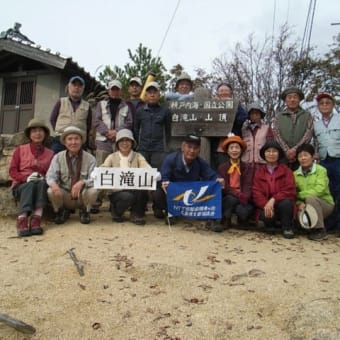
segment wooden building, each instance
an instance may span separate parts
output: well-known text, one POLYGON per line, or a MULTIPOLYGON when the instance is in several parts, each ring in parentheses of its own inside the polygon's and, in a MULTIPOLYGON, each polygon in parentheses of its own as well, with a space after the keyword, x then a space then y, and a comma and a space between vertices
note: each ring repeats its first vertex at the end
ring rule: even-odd
POLYGON ((45 119, 48 123, 51 111, 58 98, 65 95, 65 87, 70 77, 78 75, 84 78, 86 84, 84 96, 93 91, 102 88, 101 84, 93 77, 69 57, 63 57, 59 52, 53 53, 48 49, 44 49, 34 43, 25 36, 19 30, 21 24, 15 24, 14 28, 1 33, 0 38, 0 134, 12 134, 24 130, 28 123, 33 117, 45 119))

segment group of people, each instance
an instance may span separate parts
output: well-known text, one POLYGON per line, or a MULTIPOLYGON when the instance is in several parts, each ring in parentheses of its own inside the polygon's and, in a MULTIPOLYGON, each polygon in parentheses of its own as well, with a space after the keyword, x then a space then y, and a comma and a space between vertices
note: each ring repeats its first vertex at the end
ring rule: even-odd
MULTIPOLYGON (((82 98, 86 82, 79 76, 74 76, 69 81, 67 88, 68 96, 58 100, 51 113, 50 122, 54 132, 51 151, 45 145, 51 133, 46 123, 37 119, 31 120, 25 132, 30 142, 17 148, 14 152, 10 167, 13 195, 19 202, 17 228, 19 237, 43 233, 41 222, 43 210, 49 199, 55 212, 55 224, 63 224, 78 207, 81 224, 90 223, 90 213, 98 212, 105 197, 104 191, 94 189, 91 175, 95 167, 106 167, 157 168, 161 177, 156 190, 151 193, 154 217, 165 219, 167 223, 175 224, 176 218, 167 218, 166 193, 169 182, 211 180, 220 182, 223 193, 221 205, 223 215, 220 221, 208 221, 207 225, 210 230, 220 232, 231 226, 233 213, 237 216, 239 225, 247 225, 250 219, 261 219, 268 228, 281 226, 285 238, 294 237, 296 215, 305 212, 307 206, 312 206, 317 214, 317 222, 309 235, 311 239, 317 240, 325 238, 327 228, 334 228, 340 233, 340 217, 338 207, 340 188, 337 180, 340 174, 340 116, 333 112, 335 100, 329 93, 320 93, 316 98, 322 118, 316 122, 311 114, 299 105, 304 96, 301 90, 295 87, 287 88, 280 97, 285 103, 285 109, 277 114, 271 123, 264 122, 265 113, 259 104, 253 103, 245 109, 239 104, 230 136, 216 139, 212 165, 199 156, 201 139, 193 133, 183 138, 180 150, 167 154, 171 133, 171 113, 166 104, 160 104, 160 86, 155 80, 145 85, 145 98, 139 98, 144 84, 139 77, 131 78, 128 88, 130 98, 122 99, 122 83, 118 80, 112 80, 108 87, 108 98, 98 102, 93 114, 90 105, 82 98), (92 132, 96 149, 92 152, 87 152, 92 132)), ((108 195, 112 220, 117 223, 124 221, 126 211, 130 211, 130 221, 138 225, 144 225, 149 193, 141 190, 112 190, 108 195)), ((188 74, 182 73, 177 79, 175 92, 165 93, 165 100, 191 100, 193 96, 193 82, 188 74)), ((233 99, 232 87, 226 83, 222 83, 217 87, 216 98, 222 100, 233 99)))

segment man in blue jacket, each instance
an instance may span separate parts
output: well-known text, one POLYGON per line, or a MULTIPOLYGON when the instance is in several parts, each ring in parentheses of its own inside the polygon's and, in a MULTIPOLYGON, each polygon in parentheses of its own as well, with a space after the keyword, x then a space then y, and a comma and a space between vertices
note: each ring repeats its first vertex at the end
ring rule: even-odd
MULTIPOLYGON (((162 218, 165 216, 163 211, 167 212, 166 191, 169 182, 209 181, 219 181, 223 187, 224 183, 224 180, 218 176, 218 175, 203 158, 199 157, 201 139, 197 136, 192 134, 186 136, 181 146, 181 150, 169 154, 164 160, 161 167, 162 187, 156 190, 155 195, 155 208, 154 206, 155 217, 162 218)), ((210 221, 209 220, 208 227, 214 231, 221 231, 223 230, 210 221)), ((175 217, 171 217, 169 221, 170 225, 176 223, 175 217)))

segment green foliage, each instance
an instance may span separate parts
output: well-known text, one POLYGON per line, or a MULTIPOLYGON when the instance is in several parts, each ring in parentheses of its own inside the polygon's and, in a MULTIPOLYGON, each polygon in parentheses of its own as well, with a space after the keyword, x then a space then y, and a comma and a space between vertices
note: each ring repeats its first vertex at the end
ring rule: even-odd
POLYGON ((166 82, 170 79, 170 75, 166 73, 167 70, 162 62, 160 57, 152 57, 152 50, 147 48, 140 44, 134 53, 128 48, 128 53, 130 62, 126 63, 122 68, 116 65, 111 68, 108 64, 105 68, 99 75, 99 78, 107 87, 110 80, 117 79, 121 81, 123 86, 123 93, 127 96, 127 89, 129 80, 133 77, 137 76, 141 78, 144 83, 149 73, 155 74, 155 79, 160 85, 163 92, 166 88, 166 82))

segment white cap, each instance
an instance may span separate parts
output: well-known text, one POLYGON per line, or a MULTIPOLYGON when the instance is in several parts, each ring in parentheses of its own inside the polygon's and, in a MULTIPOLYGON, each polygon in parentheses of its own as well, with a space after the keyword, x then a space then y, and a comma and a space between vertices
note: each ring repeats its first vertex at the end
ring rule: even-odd
POLYGON ((157 91, 161 90, 160 89, 160 87, 158 83, 153 81, 153 82, 148 83, 145 89, 146 91, 150 88, 152 87, 156 88, 157 91))
POLYGON ((122 89, 122 85, 120 81, 118 80, 113 80, 109 82, 109 89, 111 89, 113 87, 118 87, 116 88, 122 89))
POLYGON ((142 86, 142 82, 141 78, 137 77, 134 77, 130 79, 129 84, 133 83, 131 82, 135 82, 140 86, 142 86))

